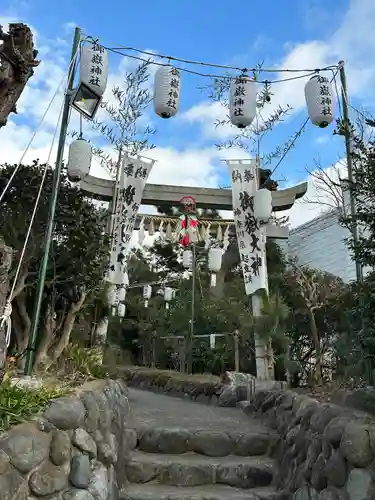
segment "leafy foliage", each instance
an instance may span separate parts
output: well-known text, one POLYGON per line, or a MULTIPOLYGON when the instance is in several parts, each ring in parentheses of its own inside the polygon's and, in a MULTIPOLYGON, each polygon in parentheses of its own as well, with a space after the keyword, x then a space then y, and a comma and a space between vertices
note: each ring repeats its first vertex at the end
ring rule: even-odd
MULTIPOLYGON (((102 210, 91 201, 76 187, 71 184, 63 172, 57 203, 55 224, 42 305, 42 319, 38 342, 38 348, 41 358, 48 356, 49 350, 56 358, 68 343, 76 315, 81 309, 88 295, 97 288, 102 279, 108 258, 108 239, 105 234, 102 210)), ((46 178, 41 198, 32 227, 13 296, 13 326, 15 337, 13 349, 21 352, 27 347, 31 313, 33 305, 38 267, 41 257, 48 216, 48 204, 53 182, 54 173, 51 167, 47 167, 46 178)), ((19 261, 45 167, 35 160, 32 165, 21 165, 10 186, 0 204, 0 223, 3 236, 7 244, 14 249, 14 258, 10 278, 14 280, 16 267, 19 261)), ((0 168, 0 189, 2 190, 17 166, 5 164, 0 168)))
POLYGON ((10 427, 28 420, 34 415, 38 413, 45 408, 52 399, 58 398, 63 396, 65 391, 61 389, 42 387, 38 389, 25 388, 12 385, 8 382, 1 383, 0 390, 0 432, 5 431, 10 427))

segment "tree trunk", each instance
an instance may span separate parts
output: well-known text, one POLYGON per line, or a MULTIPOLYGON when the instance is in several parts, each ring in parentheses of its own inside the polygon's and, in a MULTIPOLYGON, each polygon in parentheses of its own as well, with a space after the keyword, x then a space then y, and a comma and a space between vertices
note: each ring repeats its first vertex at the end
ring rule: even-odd
POLYGON ((37 52, 34 48, 32 32, 29 27, 21 23, 13 23, 9 25, 9 34, 4 33, 0 25, 0 41, 4 42, 0 45, 2 53, 0 71, 0 128, 6 125, 9 114, 12 112, 16 113, 16 104, 27 82, 34 72, 34 68, 40 63, 35 60, 37 52))
MULTIPOLYGON (((6 243, 1 239, 0 242, 0 316, 4 315, 3 314, 7 299, 9 288, 9 272, 12 260, 12 249, 4 244, 6 243)), ((2 382, 4 374, 4 368, 6 360, 7 351, 6 338, 7 328, 5 323, 4 325, 0 330, 0 383, 2 382)))
POLYGON ((314 379, 317 384, 320 384, 322 381, 321 355, 320 343, 315 317, 314 310, 308 307, 308 314, 310 327, 310 331, 312 340, 315 350, 316 360, 314 372, 314 379))
POLYGON ((54 313, 49 307, 45 316, 45 321, 43 335, 37 350, 35 357, 35 366, 38 367, 41 363, 45 363, 47 366, 48 354, 48 350, 51 345, 52 344, 55 330, 54 328, 53 313, 54 313))
POLYGON ((74 326, 76 315, 83 305, 87 295, 83 291, 81 297, 77 303, 73 303, 70 307, 67 313, 64 323, 62 334, 57 345, 54 349, 52 357, 53 362, 57 361, 60 356, 69 343, 71 333, 74 326))

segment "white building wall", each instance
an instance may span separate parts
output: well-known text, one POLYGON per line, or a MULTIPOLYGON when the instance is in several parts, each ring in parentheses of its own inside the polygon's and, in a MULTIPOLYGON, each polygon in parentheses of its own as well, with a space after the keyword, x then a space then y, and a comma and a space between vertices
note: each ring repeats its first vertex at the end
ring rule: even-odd
POLYGON ((288 242, 288 255, 291 257, 297 257, 299 263, 303 265, 307 265, 335 275, 347 282, 356 279, 355 264, 346 245, 345 240, 349 235, 348 230, 339 225, 337 212, 333 211, 322 215, 290 231, 288 242))

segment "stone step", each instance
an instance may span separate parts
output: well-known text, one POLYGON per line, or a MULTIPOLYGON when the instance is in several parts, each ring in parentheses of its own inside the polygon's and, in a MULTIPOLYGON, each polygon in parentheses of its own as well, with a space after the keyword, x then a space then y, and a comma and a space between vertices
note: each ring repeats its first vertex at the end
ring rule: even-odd
POLYGON ((150 453, 182 454, 193 451, 200 454, 208 456, 225 456, 233 454, 240 456, 260 456, 270 454, 272 448, 275 442, 275 436, 268 433, 251 432, 239 433, 209 430, 189 430, 178 428, 156 428, 136 429, 138 437, 138 448, 143 451, 150 453))
POLYGON ((152 481, 163 484, 186 487, 213 484, 222 484, 238 488, 246 488, 267 487, 272 483, 274 467, 273 460, 268 457, 239 457, 235 456, 217 457, 202 456, 192 452, 181 455, 150 454, 139 451, 134 451, 131 460, 126 466, 126 476, 131 483, 148 483, 152 481))
POLYGON ((125 491, 121 493, 120 500, 282 500, 282 497, 276 491, 271 488, 267 488, 248 490, 242 490, 228 486, 218 485, 214 485, 194 487, 180 487, 165 485, 150 483, 152 484, 130 484, 125 491))

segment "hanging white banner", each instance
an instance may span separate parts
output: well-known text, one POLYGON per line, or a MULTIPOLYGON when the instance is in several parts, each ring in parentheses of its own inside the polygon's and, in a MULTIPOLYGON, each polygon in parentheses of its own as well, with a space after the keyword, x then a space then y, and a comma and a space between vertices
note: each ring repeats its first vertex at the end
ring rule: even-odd
POLYGON ((126 258, 130 250, 131 239, 146 183, 155 160, 151 160, 145 161, 138 157, 134 159, 125 155, 123 161, 119 186, 117 188, 116 207, 113 226, 110 265, 109 281, 114 284, 119 285, 123 285, 127 277, 126 258))
POLYGON ((266 228, 259 225, 254 215, 254 195, 258 185, 258 169, 255 160, 227 160, 227 164, 230 171, 232 183, 232 198, 233 212, 239 250, 245 286, 246 295, 251 295, 262 289, 267 290, 266 244, 266 228))
POLYGON ((108 76, 108 54, 105 48, 98 44, 88 43, 81 46, 80 75, 80 81, 89 87, 94 93, 100 97, 102 97, 106 89, 108 76))

